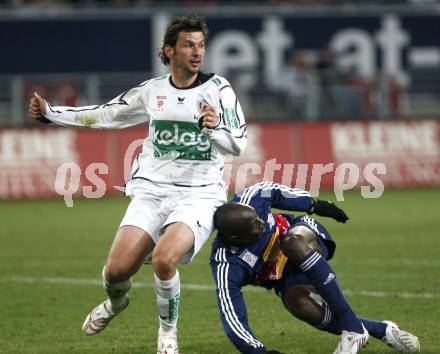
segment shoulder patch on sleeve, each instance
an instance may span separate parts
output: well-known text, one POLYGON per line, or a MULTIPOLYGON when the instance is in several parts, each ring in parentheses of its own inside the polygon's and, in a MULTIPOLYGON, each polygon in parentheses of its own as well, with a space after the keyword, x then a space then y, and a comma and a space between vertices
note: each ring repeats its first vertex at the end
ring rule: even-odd
POLYGON ((222 85, 221 84, 221 82, 219 78, 213 77, 215 78, 210 79, 218 86, 222 85))
POLYGON ((226 126, 233 129, 233 128, 238 129, 240 126, 239 121, 235 108, 225 108, 224 112, 226 120, 226 126))

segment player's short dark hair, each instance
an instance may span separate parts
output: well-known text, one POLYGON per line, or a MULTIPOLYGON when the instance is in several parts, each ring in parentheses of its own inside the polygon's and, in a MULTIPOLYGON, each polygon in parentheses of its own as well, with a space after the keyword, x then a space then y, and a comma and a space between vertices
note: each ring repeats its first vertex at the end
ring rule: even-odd
POLYGON ((246 236, 250 233, 248 220, 254 220, 257 216, 253 208, 239 203, 229 202, 219 207, 214 214, 214 226, 218 231, 218 237, 225 243, 229 245, 238 246, 248 239, 246 236))
POLYGON ((171 22, 167 25, 163 41, 163 45, 159 52, 159 56, 161 61, 164 65, 170 65, 170 60, 165 54, 165 46, 169 45, 175 48, 180 32, 202 32, 203 35, 206 41, 209 35, 209 31, 203 17, 198 16, 194 15, 188 16, 176 16, 172 18, 171 22))

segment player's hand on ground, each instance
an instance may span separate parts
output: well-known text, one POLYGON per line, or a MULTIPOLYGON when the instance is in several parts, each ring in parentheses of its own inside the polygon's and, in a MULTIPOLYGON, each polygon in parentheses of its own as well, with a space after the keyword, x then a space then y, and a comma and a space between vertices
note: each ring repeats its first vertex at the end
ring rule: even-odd
POLYGON ((205 127, 210 129, 214 129, 217 125, 218 121, 218 117, 215 111, 214 107, 210 106, 209 104, 205 104, 202 109, 202 114, 200 119, 199 120, 199 127, 201 128, 205 127))
POLYGON ((39 96, 37 92, 34 92, 34 98, 33 96, 30 100, 29 107, 29 112, 32 118, 36 119, 40 118, 46 114, 46 103, 45 99, 40 96, 39 96))
POLYGON ((316 199, 312 206, 307 213, 314 213, 320 216, 329 217, 334 219, 339 222, 345 223, 349 218, 343 210, 339 208, 333 203, 331 201, 327 201, 316 199))

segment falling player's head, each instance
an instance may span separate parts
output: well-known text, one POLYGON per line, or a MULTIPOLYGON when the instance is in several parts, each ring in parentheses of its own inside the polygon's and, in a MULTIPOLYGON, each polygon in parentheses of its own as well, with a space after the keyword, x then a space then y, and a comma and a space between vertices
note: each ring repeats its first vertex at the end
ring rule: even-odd
POLYGON ((192 55, 192 63, 190 63, 189 70, 199 71, 203 60, 205 48, 205 42, 208 37, 208 28, 203 18, 195 15, 188 16, 178 16, 173 18, 169 24, 167 25, 163 41, 163 45, 159 53, 159 57, 164 65, 170 65, 179 58, 179 54, 182 55, 192 55))
POLYGON ((257 215, 255 211, 252 207, 238 203, 226 203, 218 208, 214 215, 214 226, 218 231, 218 235, 223 242, 229 245, 240 247, 259 240, 264 234, 265 223, 257 215))

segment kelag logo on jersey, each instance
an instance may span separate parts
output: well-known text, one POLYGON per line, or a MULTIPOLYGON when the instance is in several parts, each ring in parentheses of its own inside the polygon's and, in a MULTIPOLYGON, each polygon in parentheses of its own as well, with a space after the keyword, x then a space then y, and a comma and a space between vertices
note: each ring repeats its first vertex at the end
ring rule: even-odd
POLYGON ((210 160, 211 156, 211 146, 209 141, 201 132, 198 126, 192 122, 188 122, 165 120, 157 120, 153 122, 154 128, 154 138, 153 142, 154 152, 154 156, 159 159, 173 159, 196 160, 210 160))

